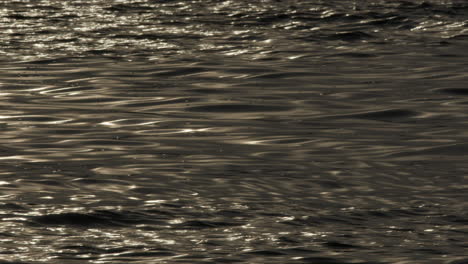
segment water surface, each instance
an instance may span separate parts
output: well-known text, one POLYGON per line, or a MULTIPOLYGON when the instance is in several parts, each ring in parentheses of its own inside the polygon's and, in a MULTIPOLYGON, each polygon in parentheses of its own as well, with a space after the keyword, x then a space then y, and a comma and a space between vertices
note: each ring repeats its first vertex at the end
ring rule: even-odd
POLYGON ((187 1, 67 1, 0 1, 0 258, 7 263, 419 263, 468 263, 466 238, 467 234, 468 74, 468 5, 461 1, 187 1))

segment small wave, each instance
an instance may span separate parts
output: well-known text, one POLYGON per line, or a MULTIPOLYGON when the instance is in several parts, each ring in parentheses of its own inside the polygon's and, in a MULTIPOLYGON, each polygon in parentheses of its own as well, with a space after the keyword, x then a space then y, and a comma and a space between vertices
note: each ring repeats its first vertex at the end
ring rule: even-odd
POLYGON ((240 104, 219 104, 217 105, 206 105, 198 106, 187 108, 187 111, 192 112, 201 112, 224 113, 237 113, 258 112, 276 112, 287 111, 293 108, 285 106, 266 105, 262 105, 240 104))
POLYGON ((333 116, 333 118, 349 118, 364 119, 380 121, 393 122, 404 121, 409 118, 415 117, 419 115, 419 112, 414 111, 405 109, 389 109, 387 110, 382 110, 372 111, 361 113, 351 114, 345 115, 333 116))
POLYGON ((439 92, 452 95, 463 96, 468 96, 468 88, 445 88, 441 89, 438 89, 435 91, 439 92))
POLYGON ((379 56, 375 54, 374 54, 359 52, 346 52, 344 53, 336 53, 329 56, 332 57, 342 57, 359 58, 371 58, 379 56))
POLYGON ((190 220, 176 226, 179 228, 190 229, 197 229, 214 228, 218 228, 227 227, 238 226, 242 224, 234 222, 218 221, 198 220, 190 220))
POLYGON ((303 263, 312 264, 345 264, 349 262, 345 262, 336 258, 326 257, 306 257, 301 259, 301 261, 303 261, 303 263))
POLYGON ((286 255, 286 254, 280 251, 274 250, 255 250, 257 251, 252 251, 246 252, 246 254, 250 254, 254 255, 265 256, 271 257, 272 256, 281 256, 286 255))
POLYGON ((137 3, 133 4, 115 4, 109 7, 103 8, 105 10, 111 11, 128 13, 139 12, 149 12, 153 10, 155 8, 148 6, 140 5, 137 3))
POLYGON ((327 247, 334 249, 345 249, 356 248, 360 248, 360 246, 353 245, 345 243, 334 241, 330 241, 323 244, 326 248, 327 247))
POLYGON ((63 251, 74 251, 74 252, 78 251, 83 254, 101 254, 106 253, 108 252, 104 249, 97 247, 85 245, 64 245, 66 246, 62 246, 59 248, 63 251))
POLYGON ((13 261, 6 261, 0 260, 0 264, 35 264, 31 262, 13 261))
POLYGON ((25 207, 27 206, 16 203, 1 203, 0 206, 0 210, 16 211, 24 211, 28 210, 28 207, 25 207))
POLYGON ((140 213, 130 212, 119 212, 100 210, 95 212, 85 213, 80 213, 72 212, 42 215, 33 217, 31 220, 31 224, 48 225, 62 225, 67 226, 90 227, 121 227, 149 222, 153 222, 153 218, 140 213))
POLYGON ((175 254, 166 250, 164 251, 163 251, 159 249, 155 250, 137 251, 131 252, 127 252, 116 255, 119 257, 159 257, 174 256, 175 254))
POLYGON ((34 217, 32 221, 39 224, 44 225, 62 225, 85 226, 121 226, 118 222, 113 221, 108 216, 97 213, 62 213, 58 214, 53 214, 45 215, 34 217))
POLYGON ((333 34, 328 36, 328 39, 334 40, 351 41, 355 41, 373 38, 375 37, 371 34, 365 32, 359 31, 352 31, 350 32, 335 33, 333 34))
POLYGON ((458 259, 448 262, 448 264, 468 264, 468 258, 464 258, 462 259, 458 259))

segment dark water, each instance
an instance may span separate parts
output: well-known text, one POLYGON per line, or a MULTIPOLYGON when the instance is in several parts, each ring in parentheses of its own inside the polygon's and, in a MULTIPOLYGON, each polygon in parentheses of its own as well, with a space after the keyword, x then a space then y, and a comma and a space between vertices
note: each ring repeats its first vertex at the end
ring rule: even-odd
POLYGON ((468 2, 464 1, 201 1, 120 1, 2 0, 0 10, 0 263, 383 263, 468 263, 468 180, 468 2))

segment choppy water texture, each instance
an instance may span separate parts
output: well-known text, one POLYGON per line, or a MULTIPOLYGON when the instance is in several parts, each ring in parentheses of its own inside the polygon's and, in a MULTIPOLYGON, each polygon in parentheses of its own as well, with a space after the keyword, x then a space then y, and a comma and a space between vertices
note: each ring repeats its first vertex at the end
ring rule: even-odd
POLYGON ((467 175, 468 171, 468 4, 464 1, 224 1, 218 0, 170 1, 122 1, 2 0, 0 6, 0 263, 363 263, 468 263, 467 175))

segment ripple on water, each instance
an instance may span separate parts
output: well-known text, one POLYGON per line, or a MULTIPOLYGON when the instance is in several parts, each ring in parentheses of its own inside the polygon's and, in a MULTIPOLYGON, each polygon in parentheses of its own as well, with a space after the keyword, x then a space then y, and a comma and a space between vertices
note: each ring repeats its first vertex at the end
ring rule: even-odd
POLYGON ((219 104, 217 105, 207 105, 191 107, 187 109, 187 111, 200 112, 207 112, 215 114, 218 113, 239 113, 260 112, 278 112, 287 111, 292 109, 292 107, 285 106, 269 105, 265 105, 243 104, 219 104))
POLYGON ((37 224, 45 226, 54 226, 58 225, 63 226, 93 227, 99 227, 103 228, 110 227, 122 227, 146 223, 159 224, 163 223, 156 218, 152 218, 148 215, 143 214, 143 213, 126 211, 120 212, 104 210, 94 211, 95 212, 83 213, 73 212, 55 213, 38 216, 34 216, 31 220, 31 224, 37 224))
POLYGON ((445 88, 441 89, 438 89, 435 91, 439 92, 455 96, 467 96, 468 94, 468 88, 445 88))
POLYGON ((362 113, 347 115, 345 116, 348 118, 368 119, 372 120, 385 121, 404 121, 405 119, 415 117, 419 115, 419 113, 418 112, 405 109, 390 109, 388 110, 383 110, 373 111, 362 113))

